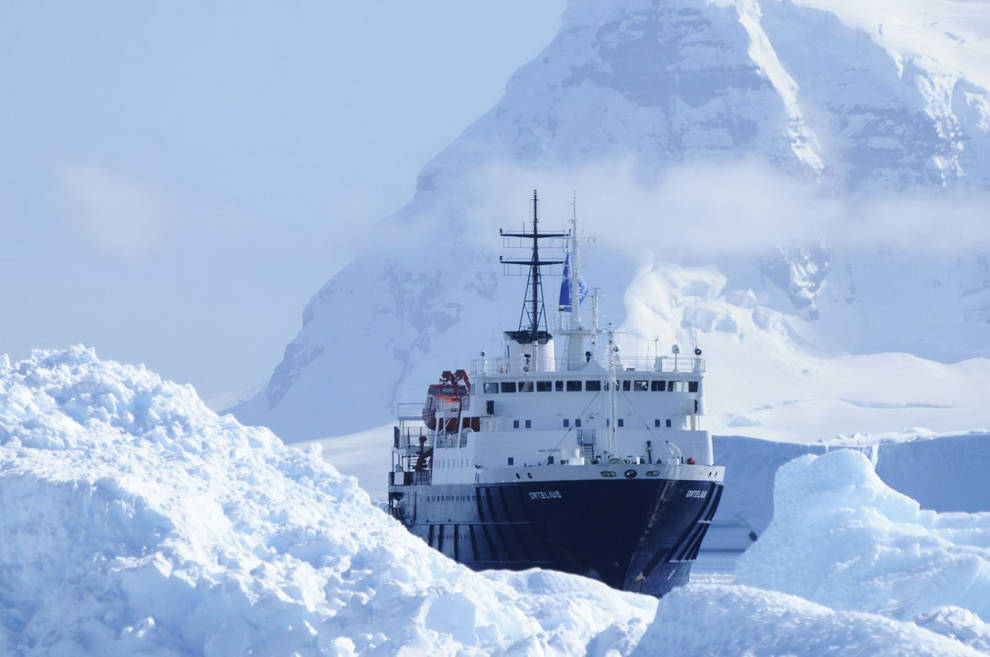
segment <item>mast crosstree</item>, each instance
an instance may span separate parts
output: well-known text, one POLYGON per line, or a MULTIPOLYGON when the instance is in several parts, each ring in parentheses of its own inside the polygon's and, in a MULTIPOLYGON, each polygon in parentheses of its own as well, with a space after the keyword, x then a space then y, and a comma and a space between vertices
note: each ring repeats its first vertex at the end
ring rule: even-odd
POLYGON ((526 292, 520 317, 518 330, 506 332, 511 339, 521 344, 537 343, 544 344, 552 337, 547 329, 546 312, 542 282, 542 267, 564 264, 564 260, 554 259, 544 260, 540 258, 539 247, 541 239, 562 238, 570 236, 565 232, 553 232, 543 233, 539 232, 538 197, 535 189, 532 197, 533 209, 532 230, 528 232, 507 232, 500 229, 500 236, 532 240, 531 256, 528 260, 499 258, 501 263, 507 265, 519 265, 528 267, 528 275, 526 292))

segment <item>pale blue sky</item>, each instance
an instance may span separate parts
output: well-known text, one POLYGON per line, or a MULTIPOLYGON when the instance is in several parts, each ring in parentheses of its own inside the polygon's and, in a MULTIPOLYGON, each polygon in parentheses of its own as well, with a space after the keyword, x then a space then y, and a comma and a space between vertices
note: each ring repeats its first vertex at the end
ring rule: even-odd
POLYGON ((513 70, 537 54, 555 33, 564 1, 477 3, 450 0, 248 3, 11 2, 0 4, 0 139, 5 153, 0 163, 0 351, 20 359, 33 347, 54 347, 81 342, 96 347, 101 356, 146 364, 170 378, 194 383, 205 397, 265 380, 299 326, 303 304, 345 260, 355 229, 398 208, 411 196, 419 168, 497 100, 513 70))

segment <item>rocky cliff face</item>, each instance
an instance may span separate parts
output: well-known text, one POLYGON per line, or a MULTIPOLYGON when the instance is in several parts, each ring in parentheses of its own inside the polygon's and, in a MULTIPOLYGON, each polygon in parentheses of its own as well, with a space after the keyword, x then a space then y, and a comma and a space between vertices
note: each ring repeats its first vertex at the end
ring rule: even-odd
MULTIPOLYGON (((776 177, 814 191, 808 203, 768 208, 769 236, 761 248, 725 249, 725 234, 747 235, 730 204, 716 221, 697 225, 722 247, 679 249, 661 239, 672 225, 690 228, 694 219, 629 199, 605 182, 592 189, 600 209, 622 201, 622 212, 591 222, 593 232, 606 233, 589 265, 589 279, 610 293, 605 308, 611 319, 649 342, 654 320, 637 325, 636 303, 657 307, 656 298, 638 299, 630 281, 645 274, 631 254, 645 244, 654 251, 645 266, 663 279, 664 267, 709 265, 725 277, 714 294, 692 295, 697 285, 684 283, 666 312, 669 340, 697 340, 725 350, 761 344, 752 333, 785 342, 791 368, 805 369, 801 357, 902 351, 945 362, 988 354, 990 272, 978 249, 957 249, 951 237, 937 249, 887 238, 936 225, 956 194, 979 193, 990 185, 990 100, 987 83, 990 12, 983 3, 899 4, 873 10, 842 1, 571 0, 554 41, 512 77, 500 102, 423 169, 415 196, 405 208, 381 222, 379 245, 360 255, 315 295, 304 311, 303 326, 263 392, 231 410, 245 422, 266 424, 289 440, 335 435, 385 423, 398 400, 418 401, 440 370, 466 365, 482 349, 499 350, 501 330, 514 328, 523 283, 499 276, 494 227, 515 227, 525 217, 528 188, 542 186, 558 193, 550 222, 565 217, 564 179, 577 170, 623 162, 625 176, 647 187, 670 171, 698 165, 685 204, 726 193, 719 167, 768 168, 776 177), (895 208, 860 242, 785 228, 836 199, 894 198, 908 192, 930 194, 934 201, 902 227, 895 208), (745 323, 699 321, 732 314, 721 303, 746 313, 745 323)), ((781 196, 780 189, 750 189, 753 198, 781 196)), ((773 380, 779 371, 771 367, 745 376, 773 380)))

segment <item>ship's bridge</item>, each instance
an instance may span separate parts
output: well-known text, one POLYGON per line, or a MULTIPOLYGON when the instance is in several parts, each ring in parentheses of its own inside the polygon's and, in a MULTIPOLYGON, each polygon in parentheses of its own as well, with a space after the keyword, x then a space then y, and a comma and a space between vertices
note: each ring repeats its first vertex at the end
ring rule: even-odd
POLYGON ((473 385, 470 404, 465 415, 481 417, 480 431, 507 431, 521 429, 608 429, 611 421, 608 405, 614 398, 616 429, 701 430, 700 417, 703 413, 703 375, 705 364, 702 358, 658 358, 654 359, 624 359, 614 373, 592 360, 582 369, 525 371, 500 359, 476 361, 472 377, 473 385), (613 375, 616 391, 611 391, 613 375))

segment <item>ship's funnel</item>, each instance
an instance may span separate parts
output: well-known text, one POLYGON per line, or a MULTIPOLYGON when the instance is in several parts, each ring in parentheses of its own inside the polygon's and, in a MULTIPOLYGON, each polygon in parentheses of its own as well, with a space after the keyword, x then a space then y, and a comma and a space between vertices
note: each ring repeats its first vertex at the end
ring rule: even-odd
POLYGON ((552 335, 544 330, 534 334, 529 331, 505 331, 507 367, 510 372, 545 372, 554 370, 554 359, 555 349, 552 335))

